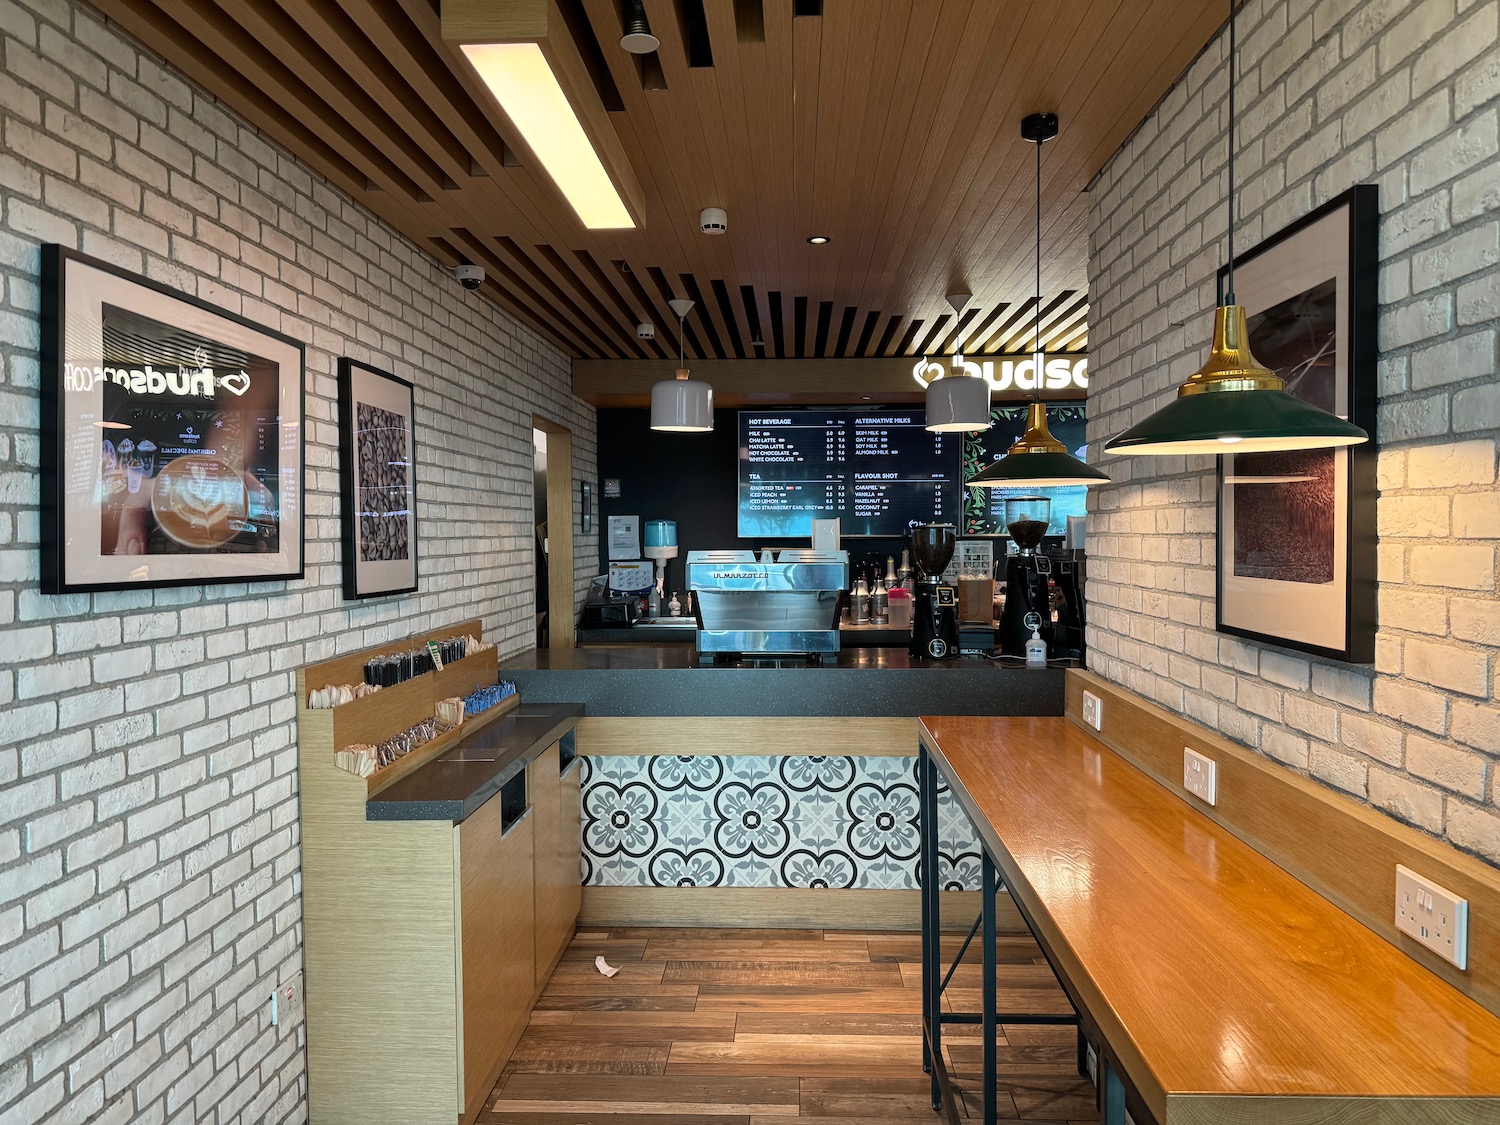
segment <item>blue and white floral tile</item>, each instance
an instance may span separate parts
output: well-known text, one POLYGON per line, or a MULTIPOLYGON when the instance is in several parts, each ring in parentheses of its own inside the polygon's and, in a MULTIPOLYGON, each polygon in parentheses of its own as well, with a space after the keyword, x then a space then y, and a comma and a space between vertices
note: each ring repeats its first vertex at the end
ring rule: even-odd
MULTIPOLYGON (((683 756, 588 756, 583 762, 584 864, 586 885, 910 889, 918 889, 918 793, 914 758, 827 756, 683 756)), ((945 889, 973 890, 979 887, 979 848, 967 818, 944 788, 939 795, 939 873, 945 889)))

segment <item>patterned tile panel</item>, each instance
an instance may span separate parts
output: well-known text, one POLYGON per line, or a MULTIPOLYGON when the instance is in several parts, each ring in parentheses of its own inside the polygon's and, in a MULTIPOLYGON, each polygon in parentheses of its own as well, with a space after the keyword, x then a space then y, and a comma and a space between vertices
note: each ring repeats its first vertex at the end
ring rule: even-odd
MULTIPOLYGON (((915 757, 647 755, 586 757, 583 762, 583 857, 586 886, 651 886, 918 889, 918 794, 915 757)), ((939 796, 939 871, 946 889, 975 890, 979 888, 979 847, 967 818, 944 787, 939 796)))

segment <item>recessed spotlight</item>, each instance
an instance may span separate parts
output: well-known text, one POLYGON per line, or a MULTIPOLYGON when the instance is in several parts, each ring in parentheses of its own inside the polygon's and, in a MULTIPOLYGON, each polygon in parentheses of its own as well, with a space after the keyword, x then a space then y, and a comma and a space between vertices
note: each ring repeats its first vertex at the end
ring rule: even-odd
POLYGON ((828 235, 815 235, 807 238, 806 241, 812 245, 823 245, 827 244, 831 241, 828 235))

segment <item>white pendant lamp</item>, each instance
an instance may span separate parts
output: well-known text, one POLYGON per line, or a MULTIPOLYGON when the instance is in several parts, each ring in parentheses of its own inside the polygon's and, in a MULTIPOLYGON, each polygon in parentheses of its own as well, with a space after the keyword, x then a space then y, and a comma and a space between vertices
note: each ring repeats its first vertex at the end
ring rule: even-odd
POLYGON ((691 379, 685 364, 685 317, 695 306, 694 300, 679 298, 667 302, 679 318, 679 367, 673 379, 658 381, 651 390, 651 429, 673 432, 708 432, 714 429, 712 388, 707 382, 691 379))
POLYGON ((990 465, 966 482, 969 487, 1028 487, 1081 485, 1087 487, 1110 482, 1108 476, 1069 453, 1066 447, 1051 434, 1047 423, 1046 408, 1040 399, 1045 358, 1042 333, 1041 256, 1041 145, 1058 134, 1059 122, 1055 113, 1030 114, 1022 120, 1021 136, 1036 145, 1036 259, 1035 330, 1033 359, 1037 392, 1029 405, 1025 430, 1004 457, 990 465))
MULTIPOLYGON (((927 386, 925 400, 926 430, 938 432, 977 432, 990 428, 990 386, 984 378, 955 374, 964 368, 964 359, 961 347, 953 358, 947 375, 932 381, 927 386)), ((946 298, 958 317, 973 296, 969 293, 948 294, 946 298)))

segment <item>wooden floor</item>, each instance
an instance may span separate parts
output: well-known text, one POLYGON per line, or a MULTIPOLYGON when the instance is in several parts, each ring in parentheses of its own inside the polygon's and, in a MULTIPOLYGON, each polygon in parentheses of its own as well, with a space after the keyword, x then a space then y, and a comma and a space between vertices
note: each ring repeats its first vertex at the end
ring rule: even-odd
MULTIPOLYGON (((766 930, 617 929, 578 933, 553 977, 477 1125, 791 1125, 888 1125, 942 1120, 929 1107, 928 1080, 920 1066, 920 936, 915 934, 766 930), (607 979, 592 964, 600 953, 621 972, 607 979)), ((1098 1122, 1092 1085, 1076 1074, 1076 1035, 1071 1027, 1005 1027, 1001 1047, 1001 1117, 1018 1122, 1098 1122)), ((1067 1001, 1030 937, 1000 936, 1000 1010, 1067 1011, 1067 1001)), ((954 1026, 945 1051, 965 1093, 964 1116, 978 1117, 979 1028, 954 1026)), ((980 982, 977 944, 954 976, 946 1001, 958 1010, 978 1011, 980 982)), ((957 954, 961 935, 944 939, 946 959, 957 954)))

